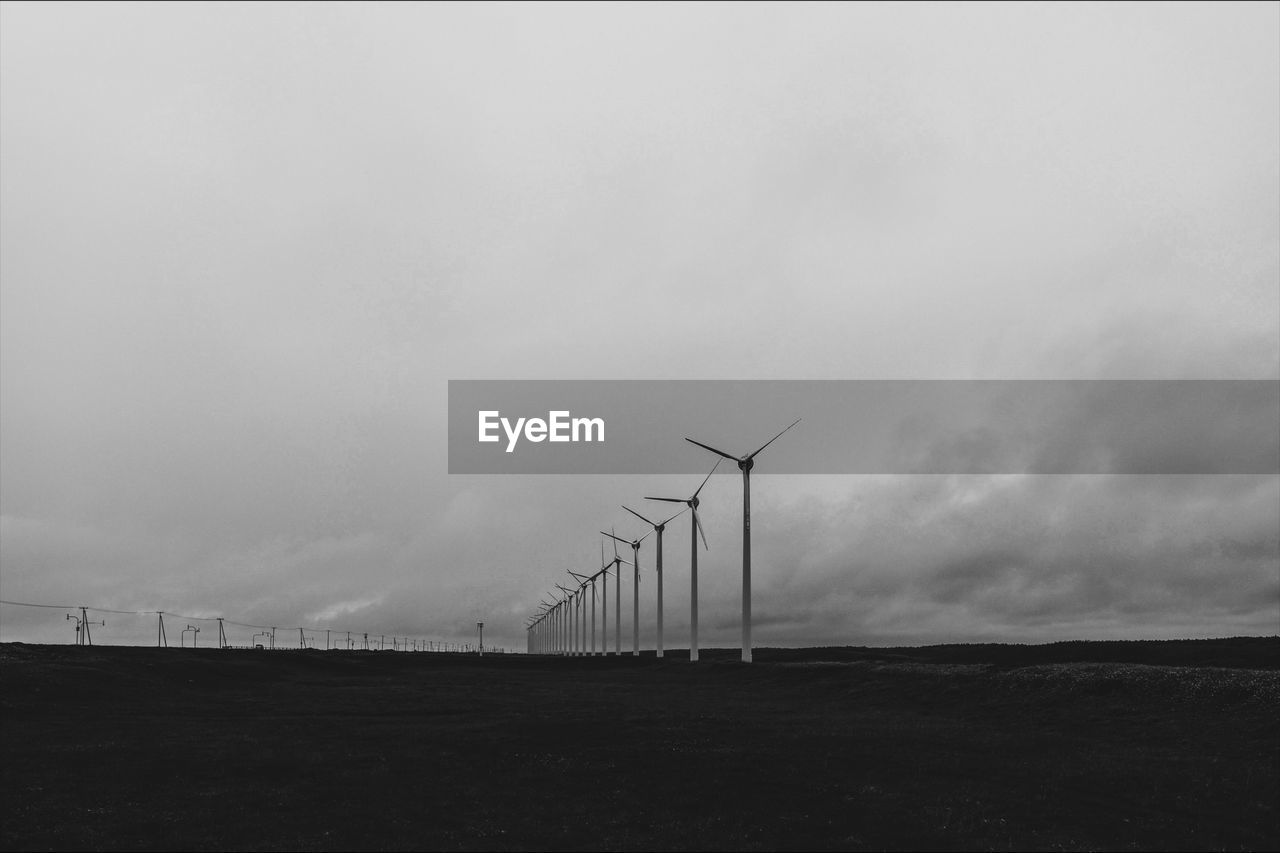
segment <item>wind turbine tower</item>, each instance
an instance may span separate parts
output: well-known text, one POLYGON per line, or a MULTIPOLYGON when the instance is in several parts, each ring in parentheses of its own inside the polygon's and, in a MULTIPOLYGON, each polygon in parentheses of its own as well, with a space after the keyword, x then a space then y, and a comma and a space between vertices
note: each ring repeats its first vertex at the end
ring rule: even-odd
POLYGON ((698 560, 697 541, 700 534, 703 540, 704 548, 709 550, 697 511, 700 502, 698 495, 719 466, 721 460, 717 460, 711 471, 690 498, 645 497, 649 500, 683 503, 691 510, 692 517, 691 530, 691 587, 690 604, 691 610, 690 633, 690 662, 696 662, 699 658, 698 647, 698 560))
POLYGON ((642 542, 653 530, 638 539, 629 541, 619 538, 612 534, 602 534, 631 545, 633 552, 634 591, 633 596, 633 656, 639 656, 640 652, 639 591, 639 576, 640 572, 639 559, 639 550, 642 542))
POLYGON ((752 662, 751 629, 751 589, 750 514, 750 472, 754 465, 753 458, 801 420, 799 418, 755 451, 740 457, 729 454, 710 446, 686 437, 685 440, 720 456, 734 461, 743 473, 743 562, 742 627, 742 662, 752 662))
POLYGON ((663 533, 666 524, 684 512, 684 509, 661 522, 654 522, 634 511, 624 505, 623 509, 634 515, 652 526, 657 535, 656 546, 657 600, 657 624, 656 657, 660 658, 664 657, 664 637, 663 546, 663 533))

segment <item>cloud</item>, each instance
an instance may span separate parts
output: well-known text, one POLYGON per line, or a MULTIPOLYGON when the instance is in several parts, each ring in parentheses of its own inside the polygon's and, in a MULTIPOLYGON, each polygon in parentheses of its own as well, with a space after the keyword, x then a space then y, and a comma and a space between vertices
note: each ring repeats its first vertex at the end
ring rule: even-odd
MULTIPOLYGON (((468 636, 479 617, 497 643, 520 645, 522 618, 565 568, 598 561, 598 529, 629 523, 617 506, 654 488, 686 490, 687 478, 458 478, 445 473, 448 378, 1214 378, 1280 378, 1280 59, 1275 5, 1197 6, 710 6, 547 8, 458 6, 76 7, 5 4, 0 17, 0 580, 5 598, 188 612, 287 623, 372 600, 358 615, 391 632, 468 636)), ((759 480, 758 639, 778 643, 1252 632, 1275 626, 1275 478, 952 478, 759 480)), ((709 485, 704 593, 710 642, 735 642, 738 528, 733 478, 709 485)), ((683 522, 675 522, 667 588, 673 637, 687 615, 683 522)), ((66 622, 4 606, 0 637, 66 638, 66 622)), ((1183 458, 1194 449, 1152 441, 1107 449, 1129 457, 1183 458)), ((1088 413, 1079 414, 1055 454, 1087 453, 1088 413)), ((990 453, 980 433, 948 455, 990 453)), ((134 636, 153 638, 150 617, 138 617, 134 636)))
POLYGON ((1280 532, 1273 521, 1280 510, 1280 483, 1275 476, 1214 477, 917 477, 856 490, 857 497, 816 514, 783 511, 760 564, 784 567, 779 571, 761 571, 757 607, 775 620, 802 622, 806 612, 827 623, 831 642, 876 642, 909 637, 914 641, 1007 638, 1053 640, 1094 634, 1123 638, 1174 636, 1194 624, 1202 634, 1266 633, 1274 626, 1280 595, 1275 569, 1280 558, 1280 532), (787 571, 786 545, 824 536, 820 557, 805 543, 806 566, 787 571))

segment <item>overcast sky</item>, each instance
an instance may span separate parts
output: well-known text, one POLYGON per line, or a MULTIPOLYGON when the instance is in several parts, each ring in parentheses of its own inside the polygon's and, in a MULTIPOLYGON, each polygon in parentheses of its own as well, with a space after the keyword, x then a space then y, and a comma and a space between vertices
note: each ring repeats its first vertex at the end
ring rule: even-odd
MULTIPOLYGON (((597 567, 601 527, 635 532, 619 503, 695 488, 696 477, 449 476, 446 435, 448 379, 1184 379, 1280 379, 1280 4, 734 5, 71 5, 6 3, 0 10, 0 598, 467 640, 483 618, 489 643, 522 646, 524 619, 564 570, 597 567)), ((752 488, 757 646, 1276 634, 1280 620, 1280 476, 1169 477, 769 477, 763 455, 752 488)), ((702 497, 710 549, 700 561, 703 646, 738 642, 741 490, 735 473, 713 479, 702 497)), ((667 646, 687 644, 688 528, 682 518, 667 535, 667 646)), ((70 640, 62 612, 3 607, 0 640, 70 640)), ((785 411, 772 423, 725 425, 732 446, 762 441, 802 412, 785 411)), ((149 628, 109 617, 94 639, 145 642, 149 628)), ((645 645, 653 645, 652 573, 642 583, 645 645)))

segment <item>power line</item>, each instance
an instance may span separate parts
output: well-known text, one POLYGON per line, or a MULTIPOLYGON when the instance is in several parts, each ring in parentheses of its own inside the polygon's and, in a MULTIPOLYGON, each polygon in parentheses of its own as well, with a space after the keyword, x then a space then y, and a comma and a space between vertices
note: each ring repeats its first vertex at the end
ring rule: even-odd
POLYGON ((28 603, 5 600, 0 600, 0 604, 7 604, 11 605, 55 609, 78 609, 78 606, 69 606, 28 603))
MULTIPOLYGON (((272 626, 236 622, 222 617, 186 615, 172 611, 148 610, 124 610, 76 605, 57 605, 0 599, 0 604, 6 605, 47 609, 81 611, 83 616, 85 611, 123 615, 150 615, 165 616, 192 621, 214 621, 238 627, 262 630, 272 630, 272 626)), ((276 630, 294 631, 327 632, 340 629, 299 626, 287 627, 275 626, 276 630)), ((162 622, 158 630, 163 638, 163 627, 162 622)), ((367 649, 367 638, 364 643, 367 649)), ((350 643, 349 648, 355 647, 350 643)))

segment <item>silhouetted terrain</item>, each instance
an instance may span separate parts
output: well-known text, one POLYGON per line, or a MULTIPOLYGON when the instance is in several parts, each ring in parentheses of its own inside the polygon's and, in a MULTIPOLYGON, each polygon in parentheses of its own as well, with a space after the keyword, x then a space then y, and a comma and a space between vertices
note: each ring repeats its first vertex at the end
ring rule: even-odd
POLYGON ((755 665, 739 665, 736 650, 711 650, 694 666, 683 655, 576 659, 368 652, 275 651, 0 645, 0 839, 5 849, 1080 849, 1279 849, 1277 744, 1280 740, 1280 637, 1196 641, 757 650, 755 665))

